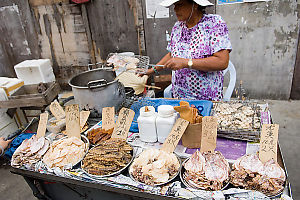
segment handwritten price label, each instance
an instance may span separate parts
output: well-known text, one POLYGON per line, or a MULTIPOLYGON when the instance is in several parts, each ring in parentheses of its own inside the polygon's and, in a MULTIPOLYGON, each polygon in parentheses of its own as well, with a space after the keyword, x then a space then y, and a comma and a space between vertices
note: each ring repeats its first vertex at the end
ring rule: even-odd
POLYGON ((40 113, 40 118, 37 131, 37 138, 44 137, 46 132, 46 128, 48 120, 48 113, 46 112, 41 114, 40 113))
POLYGON ((188 121, 181 118, 178 118, 172 129, 170 133, 163 144, 162 148, 160 149, 166 152, 172 153, 175 149, 178 143, 187 127, 189 123, 188 121))
POLYGON ((70 137, 74 136, 80 138, 81 138, 80 133, 80 118, 79 109, 79 105, 75 104, 74 105, 70 105, 66 106, 66 131, 68 136, 70 137))
POLYGON ((65 117, 65 113, 63 109, 57 101, 56 99, 55 101, 50 104, 50 110, 52 114, 53 114, 55 118, 59 120, 60 119, 64 119, 65 117))
POLYGON ((87 121, 90 114, 90 111, 81 111, 80 114, 80 127, 83 128, 86 123, 86 121, 87 121))
POLYGON ((115 116, 115 108, 113 107, 104 107, 102 110, 102 127, 104 130, 108 130, 114 128, 115 124, 114 118, 115 116))
POLYGON ((212 152, 214 151, 216 147, 217 131, 217 118, 212 116, 207 116, 202 118, 202 134, 201 143, 201 147, 200 151, 203 152, 211 151, 212 152))
POLYGON ((262 129, 260 141, 260 145, 259 156, 260 160, 264 163, 270 160, 270 159, 274 159, 277 163, 277 149, 278 137, 279 125, 277 124, 263 124, 262 129))
POLYGON ((126 140, 128 136, 128 134, 132 121, 134 117, 135 113, 133 110, 125 108, 122 108, 119 113, 118 121, 117 122, 116 127, 113 132, 111 138, 120 138, 126 140))

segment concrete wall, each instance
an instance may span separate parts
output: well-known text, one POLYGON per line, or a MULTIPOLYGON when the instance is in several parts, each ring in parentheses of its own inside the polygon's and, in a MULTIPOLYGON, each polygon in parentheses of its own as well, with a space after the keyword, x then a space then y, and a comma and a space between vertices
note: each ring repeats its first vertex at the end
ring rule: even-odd
POLYGON ((227 23, 229 29, 233 50, 230 54, 230 59, 236 67, 237 73, 237 84, 243 79, 243 85, 251 98, 257 98, 261 99, 265 98, 274 99, 288 99, 290 95, 297 48, 298 34, 298 6, 296 0, 274 0, 266 2, 247 3, 224 5, 218 5, 216 9, 216 13, 222 16, 227 23))

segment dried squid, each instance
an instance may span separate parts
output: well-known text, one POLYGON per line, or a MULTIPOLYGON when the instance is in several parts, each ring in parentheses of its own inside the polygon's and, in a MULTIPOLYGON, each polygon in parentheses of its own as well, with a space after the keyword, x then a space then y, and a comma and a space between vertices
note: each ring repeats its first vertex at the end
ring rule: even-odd
POLYGON ((221 190, 228 181, 229 177, 229 169, 230 171, 229 165, 227 161, 221 153, 217 151, 212 153, 210 152, 206 152, 202 153, 197 150, 188 161, 184 165, 185 173, 184 171, 183 177, 188 184, 192 187, 197 189, 212 190, 216 191, 217 190, 221 190))
POLYGON ((35 164, 39 161, 41 160, 42 156, 46 153, 48 149, 50 144, 49 140, 48 140, 43 137, 37 138, 34 134, 30 139, 24 140, 22 143, 13 154, 11 162, 11 166, 16 167, 20 167, 25 166, 25 168, 30 169, 34 169, 35 164))
POLYGON ((240 158, 235 162, 233 166, 233 170, 231 173, 231 182, 233 185, 242 187, 247 189, 256 190, 270 196, 275 195, 279 193, 284 189, 284 185, 286 178, 284 170, 272 159, 265 163, 262 163, 259 158, 258 153, 254 154, 246 155, 240 158))
POLYGON ((175 176, 180 168, 180 164, 177 158, 174 153, 169 153, 156 149, 147 149, 140 154, 134 161, 129 171, 132 176, 137 180, 144 183, 149 185, 153 185, 167 182, 169 180, 175 176))

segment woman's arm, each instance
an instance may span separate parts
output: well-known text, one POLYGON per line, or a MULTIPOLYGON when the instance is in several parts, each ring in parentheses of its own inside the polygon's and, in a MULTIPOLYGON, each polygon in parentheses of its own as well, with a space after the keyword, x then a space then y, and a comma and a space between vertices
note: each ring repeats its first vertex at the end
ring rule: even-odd
MULTIPOLYGON (((204 71, 218 71, 226 69, 228 65, 229 59, 229 51, 227 50, 220 50, 209 57, 200 59, 192 59, 193 63, 192 69, 204 71)), ((176 70, 184 68, 188 68, 188 63, 189 59, 179 58, 175 57, 177 58, 170 58, 165 64, 164 68, 168 68, 172 70, 176 70)))

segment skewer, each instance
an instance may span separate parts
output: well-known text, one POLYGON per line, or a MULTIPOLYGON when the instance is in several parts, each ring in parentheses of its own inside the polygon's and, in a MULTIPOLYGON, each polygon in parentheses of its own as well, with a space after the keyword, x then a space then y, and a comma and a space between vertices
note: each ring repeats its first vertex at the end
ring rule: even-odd
POLYGON ((155 67, 156 66, 160 67, 164 67, 164 65, 158 65, 152 64, 148 64, 148 66, 155 67))

